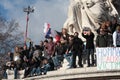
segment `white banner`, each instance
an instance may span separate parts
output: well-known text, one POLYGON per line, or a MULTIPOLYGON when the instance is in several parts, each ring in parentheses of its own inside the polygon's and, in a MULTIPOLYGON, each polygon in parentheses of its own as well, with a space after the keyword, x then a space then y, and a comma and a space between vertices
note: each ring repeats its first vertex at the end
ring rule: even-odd
POLYGON ((109 47, 107 48, 96 48, 97 62, 97 70, 118 70, 119 69, 120 71, 120 48, 109 47))

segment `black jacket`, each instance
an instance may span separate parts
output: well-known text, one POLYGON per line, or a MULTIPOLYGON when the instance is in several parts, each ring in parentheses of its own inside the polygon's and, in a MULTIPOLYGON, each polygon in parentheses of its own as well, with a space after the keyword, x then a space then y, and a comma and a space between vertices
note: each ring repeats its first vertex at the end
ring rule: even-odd
POLYGON ((61 44, 60 46, 56 46, 55 51, 57 54, 55 55, 63 55, 64 53, 64 48, 61 44))
POLYGON ((83 41, 79 38, 78 37, 74 37, 73 41, 71 45, 68 50, 73 49, 70 51, 82 50, 83 48, 83 41))
POLYGON ((84 35, 82 32, 82 36, 86 39, 86 49, 94 49, 94 34, 92 33, 89 35, 84 35))

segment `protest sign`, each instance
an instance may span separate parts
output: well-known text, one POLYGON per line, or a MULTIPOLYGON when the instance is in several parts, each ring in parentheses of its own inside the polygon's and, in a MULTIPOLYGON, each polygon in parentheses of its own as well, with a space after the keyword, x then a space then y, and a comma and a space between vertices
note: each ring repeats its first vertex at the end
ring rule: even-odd
POLYGON ((107 48, 96 48, 97 62, 97 70, 118 70, 119 69, 120 71, 120 48, 109 47, 107 48))

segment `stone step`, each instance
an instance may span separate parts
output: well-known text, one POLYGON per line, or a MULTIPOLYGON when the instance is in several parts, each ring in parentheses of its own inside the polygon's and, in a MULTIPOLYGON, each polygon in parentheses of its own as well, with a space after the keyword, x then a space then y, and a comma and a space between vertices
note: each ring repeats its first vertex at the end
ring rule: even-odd
MULTIPOLYGON (((69 63, 65 60, 64 59, 63 67, 60 68, 60 69, 53 71, 49 71, 47 74, 47 75, 36 76, 30 77, 23 79, 22 79, 23 77, 24 71, 19 71, 19 79, 18 80, 58 80, 67 79, 65 80, 75 78, 81 78, 79 79, 84 78, 88 78, 91 77, 89 78, 101 77, 105 77, 114 76, 112 77, 116 76, 120 76, 120 70, 105 71, 99 71, 98 72, 97 67, 86 67, 86 63, 84 66, 84 68, 80 68, 68 69, 69 66, 67 66, 68 64, 69 63)), ((7 70, 8 74, 8 80, 13 80, 14 76, 13 72, 14 74, 14 72, 9 70, 8 72, 7 70)))
POLYGON ((28 78, 25 78, 25 80, 32 80, 30 79, 35 80, 59 80, 66 79, 66 80, 74 78, 81 78, 79 79, 83 78, 87 78, 91 77, 89 78, 101 77, 105 77, 114 76, 112 77, 116 76, 120 76, 120 70, 106 71, 98 71, 96 67, 91 67, 89 68, 85 67, 87 68, 82 68, 68 69, 54 71, 48 72, 47 75, 36 76, 28 78))
MULTIPOLYGON (((65 58, 64 60, 61 68, 57 70, 58 73, 69 68, 69 66, 67 66, 68 64, 67 60, 65 58)), ((7 69, 8 79, 14 79, 14 71, 12 70, 8 70, 7 69)), ((24 76, 24 70, 20 71, 18 73, 18 79, 22 79, 24 76)), ((51 72, 48 72, 48 74, 51 74, 51 72)), ((55 70, 55 72, 56 72, 56 71, 55 70)))

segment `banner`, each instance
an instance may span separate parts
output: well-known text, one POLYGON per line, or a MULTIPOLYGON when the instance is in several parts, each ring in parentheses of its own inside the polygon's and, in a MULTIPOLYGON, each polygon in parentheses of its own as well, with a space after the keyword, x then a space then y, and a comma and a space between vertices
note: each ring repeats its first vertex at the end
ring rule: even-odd
POLYGON ((45 38, 53 37, 53 41, 55 42, 60 41, 61 34, 59 34, 61 33, 57 31, 52 29, 51 28, 49 23, 44 23, 44 28, 45 38))
POLYGON ((97 70, 120 70, 120 48, 115 47, 117 48, 111 47, 107 47, 109 48, 96 48, 97 62, 97 70))

